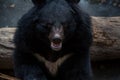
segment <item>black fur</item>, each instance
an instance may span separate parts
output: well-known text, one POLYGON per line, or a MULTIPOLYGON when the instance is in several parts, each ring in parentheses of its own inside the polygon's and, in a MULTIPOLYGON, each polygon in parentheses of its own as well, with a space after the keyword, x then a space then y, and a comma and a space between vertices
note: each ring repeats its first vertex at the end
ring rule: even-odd
POLYGON ((15 47, 16 47, 14 53, 13 58, 14 56, 14 68, 16 77, 20 78, 22 80, 91 80, 91 73, 89 53, 89 48, 92 42, 91 24, 91 20, 88 14, 85 13, 78 7, 77 2, 80 0, 43 0, 43 3, 39 0, 31 0, 34 2, 35 6, 19 20, 17 29, 14 37, 15 47), (48 38, 48 37, 50 30, 40 23, 44 21, 46 22, 52 22, 53 24, 56 22, 63 23, 67 25, 68 26, 64 28, 64 35, 63 46, 61 50, 59 51, 55 51, 50 48, 50 42, 48 38), (53 77, 46 68, 45 65, 33 56, 35 53, 39 53, 41 55, 47 60, 51 62, 54 62, 61 57, 67 54, 72 54, 72 56, 63 62, 59 68, 57 74, 53 77))

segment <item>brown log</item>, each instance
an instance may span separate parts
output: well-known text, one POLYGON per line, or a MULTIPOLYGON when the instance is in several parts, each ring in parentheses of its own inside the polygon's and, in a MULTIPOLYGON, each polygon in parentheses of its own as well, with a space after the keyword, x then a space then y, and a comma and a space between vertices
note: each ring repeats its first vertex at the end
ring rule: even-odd
POLYGON ((11 69, 13 67, 12 58, 13 51, 14 47, 13 41, 12 38, 13 40, 13 35, 15 31, 15 28, 0 28, 0 69, 11 69))
POLYGON ((120 58, 120 17, 92 17, 93 29, 93 35, 94 37, 93 42, 93 46, 91 48, 91 56, 92 60, 105 60, 112 59, 116 59, 120 58))
MULTIPOLYGON (((92 61, 107 60, 112 59, 116 59, 120 58, 120 17, 92 17, 93 29, 93 34, 94 38, 93 40, 93 44, 91 48, 91 57, 92 61)), ((0 69, 9 69, 13 68, 12 56, 11 56, 13 52, 14 46, 13 42, 12 38, 13 40, 13 35, 16 29, 14 28, 0 28, 0 69)))
POLYGON ((15 77, 10 76, 5 74, 0 73, 0 80, 21 80, 15 77))

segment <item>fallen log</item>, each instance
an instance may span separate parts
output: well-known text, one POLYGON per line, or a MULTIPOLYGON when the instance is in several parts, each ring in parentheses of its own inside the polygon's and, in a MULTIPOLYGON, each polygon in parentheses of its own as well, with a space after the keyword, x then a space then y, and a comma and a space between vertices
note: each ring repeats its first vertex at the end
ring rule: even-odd
MULTIPOLYGON (((94 38, 93 40, 93 44, 91 48, 91 57, 92 61, 98 61, 103 60, 116 59, 120 58, 120 17, 92 17, 93 29, 93 34, 94 38)), ((13 66, 12 60, 12 56, 11 56, 13 52, 14 48, 14 45, 12 39, 13 39, 13 35, 16 29, 17 28, 0 28, 0 69, 11 69, 13 66)))
POLYGON ((15 77, 10 76, 5 74, 0 73, 0 80, 21 80, 15 77))
POLYGON ((93 40, 93 44, 91 48, 91 56, 92 60, 105 60, 112 59, 116 59, 120 58, 120 17, 94 17, 92 18, 93 28, 93 34, 94 38, 93 40))

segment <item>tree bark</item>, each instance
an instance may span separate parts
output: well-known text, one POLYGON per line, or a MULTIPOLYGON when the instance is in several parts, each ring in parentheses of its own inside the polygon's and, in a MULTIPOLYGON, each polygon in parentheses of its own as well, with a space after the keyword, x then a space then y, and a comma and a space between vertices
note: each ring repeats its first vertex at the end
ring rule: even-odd
POLYGON ((93 44, 91 48, 91 56, 92 60, 102 60, 115 59, 120 58, 120 17, 92 17, 93 29, 93 44))
MULTIPOLYGON (((98 61, 103 60, 116 59, 120 58, 120 17, 92 17, 93 29, 93 44, 90 50, 91 54, 91 57, 92 61, 98 61)), ((14 48, 13 40, 13 36, 16 29, 17 28, 0 28, 0 69, 9 69, 13 68, 12 56, 14 48)))
POLYGON ((12 38, 13 40, 13 35, 15 31, 15 28, 0 28, 0 69, 11 69, 13 66, 12 60, 13 62, 12 57, 14 46, 13 42, 12 38))

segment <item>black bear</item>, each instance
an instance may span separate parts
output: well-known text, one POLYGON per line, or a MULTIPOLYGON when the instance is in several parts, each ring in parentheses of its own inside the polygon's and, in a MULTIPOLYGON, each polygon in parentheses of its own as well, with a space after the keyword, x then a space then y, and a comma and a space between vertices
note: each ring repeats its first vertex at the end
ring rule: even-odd
POLYGON ((13 56, 14 60, 14 64, 15 76, 22 80, 91 80, 91 68, 89 54, 89 49, 91 45, 92 41, 92 40, 91 19, 90 19, 89 15, 84 12, 79 8, 78 3, 81 0, 32 0, 34 7, 19 20, 18 25, 14 38, 15 46, 15 50, 13 56))

